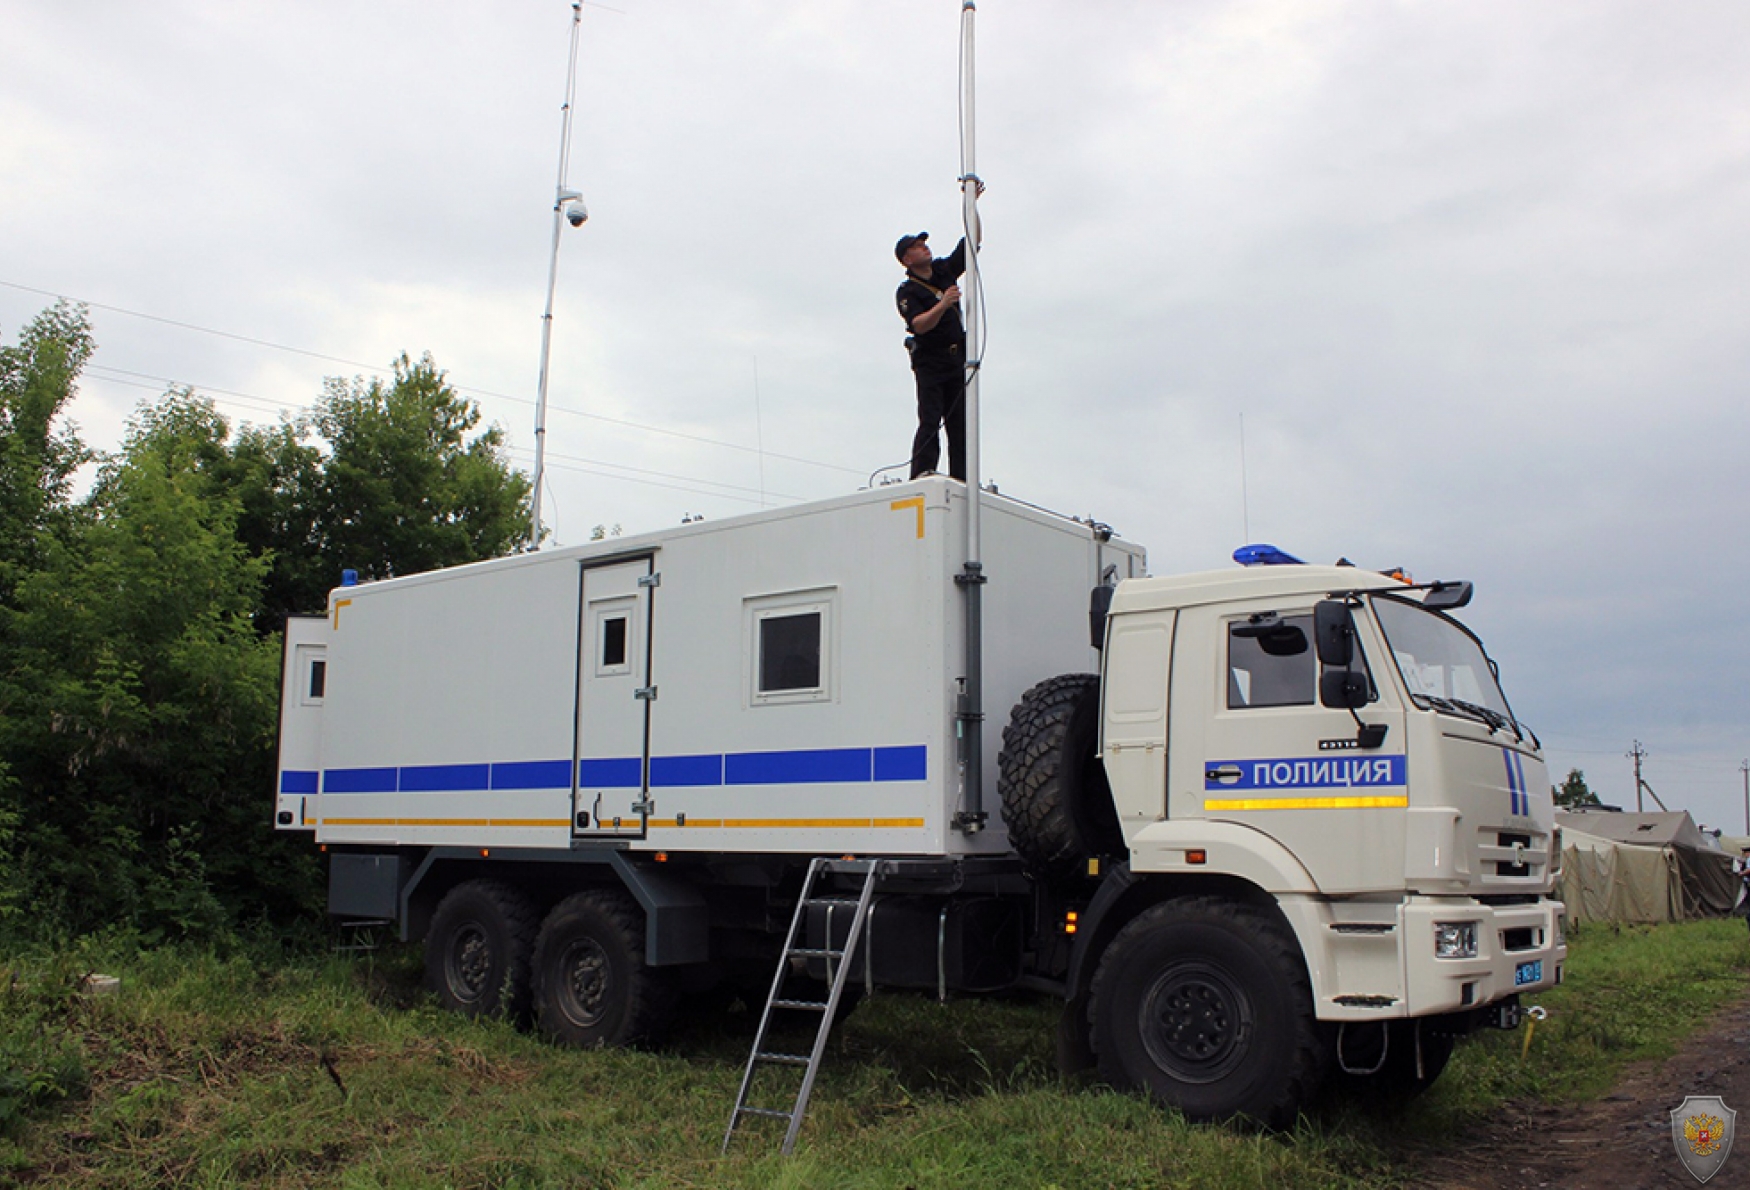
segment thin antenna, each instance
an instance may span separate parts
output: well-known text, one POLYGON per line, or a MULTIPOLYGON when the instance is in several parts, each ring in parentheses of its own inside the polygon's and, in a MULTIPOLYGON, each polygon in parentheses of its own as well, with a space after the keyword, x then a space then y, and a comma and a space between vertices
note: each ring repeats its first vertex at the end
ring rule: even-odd
POLYGON ((760 507, 766 507, 763 441, 763 424, 761 416, 760 395, 757 355, 753 359, 753 384, 756 424, 756 442, 758 463, 760 507))
POLYGON ((529 551, 539 550, 541 540, 541 516, 545 463, 545 439, 552 321, 561 231, 568 217, 576 227, 588 218, 578 192, 567 189, 570 132, 576 83, 578 47, 583 0, 573 0, 565 100, 562 109, 562 125, 546 300, 542 320, 541 352, 535 418, 535 450, 529 551))
POLYGON ((1243 411, 1239 416, 1241 477, 1242 481, 1242 504, 1243 542, 1248 543, 1252 541, 1249 529, 1249 493, 1244 416, 1243 411))

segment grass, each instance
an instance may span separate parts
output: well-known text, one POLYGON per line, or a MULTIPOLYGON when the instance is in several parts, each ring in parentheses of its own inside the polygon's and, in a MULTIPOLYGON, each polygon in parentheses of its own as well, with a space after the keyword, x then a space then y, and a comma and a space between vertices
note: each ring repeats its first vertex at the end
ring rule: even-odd
POLYGON ((500 1022, 471 1022, 437 1011, 418 990, 418 951, 399 947, 366 959, 135 949, 91 940, 57 954, 0 961, 0 1097, 1 1180, 40 1186, 632 1187, 1209 1187, 1393 1187, 1408 1179, 1390 1136, 1406 1126, 1422 1137, 1446 1135, 1510 1101, 1563 1101, 1602 1093, 1627 1061, 1660 1055, 1744 990, 1750 950, 1741 922, 1617 929, 1592 925, 1573 940, 1566 985, 1541 999, 1550 1011, 1522 1061, 1523 1034, 1481 1036, 1462 1045, 1440 1085, 1400 1116, 1386 1121, 1346 1107, 1327 1108, 1288 1137, 1193 1126, 1132 1096, 1062 1085, 1051 1062, 1056 1005, 1043 999, 934 1001, 881 995, 861 1006, 836 1035, 794 1158, 776 1156, 776 1134, 739 1136, 728 1158, 717 1155, 752 1031, 745 1011, 693 1016, 658 1053, 560 1051, 500 1022), (120 994, 91 997, 75 989, 92 968, 124 977, 120 994))

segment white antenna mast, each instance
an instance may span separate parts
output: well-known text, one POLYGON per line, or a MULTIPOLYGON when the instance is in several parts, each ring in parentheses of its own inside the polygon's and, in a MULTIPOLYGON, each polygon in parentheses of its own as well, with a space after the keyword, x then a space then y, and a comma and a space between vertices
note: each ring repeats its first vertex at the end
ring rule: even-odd
POLYGON ((965 782, 964 808, 955 816, 955 826, 969 834, 983 830, 989 816, 983 807, 982 587, 987 580, 981 562, 979 384, 982 360, 981 287, 978 259, 980 227, 976 204, 981 183, 976 173, 974 84, 974 30, 976 6, 974 0, 962 0, 960 63, 960 178, 966 265, 962 304, 966 333, 964 402, 968 515, 967 555, 961 574, 955 578, 965 595, 965 674, 959 721, 965 782))
POLYGON ((539 550, 541 542, 541 512, 544 476, 544 457, 552 320, 561 232, 565 222, 579 227, 589 218, 580 193, 567 187, 570 133, 576 81, 579 34, 583 0, 573 0, 565 101, 562 108, 562 127, 546 300, 543 314, 540 364, 535 417, 535 450, 529 551, 539 550))

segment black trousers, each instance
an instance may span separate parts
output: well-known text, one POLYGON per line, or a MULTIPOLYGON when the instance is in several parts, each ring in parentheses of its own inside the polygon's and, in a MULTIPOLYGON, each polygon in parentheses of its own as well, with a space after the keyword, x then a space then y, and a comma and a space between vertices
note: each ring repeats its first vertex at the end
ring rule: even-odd
POLYGON ((937 470, 940 458, 939 429, 945 429, 948 437, 949 475, 964 482, 967 478, 964 391, 965 381, 964 368, 957 363, 950 369, 920 369, 914 371, 917 389, 918 428, 914 438, 911 456, 911 477, 937 470))

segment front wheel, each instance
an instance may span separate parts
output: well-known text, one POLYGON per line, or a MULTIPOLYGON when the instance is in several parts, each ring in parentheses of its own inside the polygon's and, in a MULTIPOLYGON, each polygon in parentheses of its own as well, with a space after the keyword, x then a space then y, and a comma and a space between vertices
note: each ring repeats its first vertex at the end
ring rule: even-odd
POLYGON ((621 892, 594 889, 565 898, 549 914, 536 940, 534 961, 535 1013, 542 1032, 557 1043, 580 1047, 623 1047, 654 1040, 668 1025, 679 993, 671 973, 646 966, 644 917, 635 902, 621 892))
POLYGON ((1289 1127, 1319 1085, 1324 1053, 1305 969, 1292 936, 1274 915, 1256 907, 1203 896, 1166 902, 1148 909, 1121 930, 1103 955, 1090 990, 1092 1040, 1102 1077, 1119 1089, 1140 1089, 1196 1121, 1244 1118, 1271 1128, 1289 1127))

